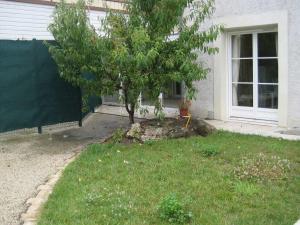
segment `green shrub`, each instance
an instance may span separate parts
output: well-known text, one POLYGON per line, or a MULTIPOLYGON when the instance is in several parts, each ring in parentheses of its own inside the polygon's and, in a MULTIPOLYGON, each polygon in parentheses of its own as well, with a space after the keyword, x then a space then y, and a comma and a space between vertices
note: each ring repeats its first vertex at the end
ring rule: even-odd
POLYGON ((219 154, 219 150, 217 145, 207 144, 203 145, 201 145, 200 148, 201 153, 204 157, 208 157, 217 156, 215 155, 219 154))
POLYGON ((257 155, 245 157, 240 161, 239 165, 235 167, 233 172, 235 177, 240 180, 244 180, 257 181, 259 182, 266 181, 284 179, 288 177, 288 173, 291 168, 290 161, 286 159, 282 159, 277 156, 269 156, 261 153, 257 155))
POLYGON ((175 223, 182 224, 189 222, 192 218, 192 213, 190 212, 186 212, 184 209, 183 203, 180 202, 175 194, 172 193, 165 197, 160 203, 158 207, 158 211, 160 218, 167 221, 171 223, 175 223))
POLYGON ((113 133, 113 134, 110 141, 115 144, 118 143, 122 142, 123 138, 124 138, 125 132, 123 129, 119 128, 113 133))

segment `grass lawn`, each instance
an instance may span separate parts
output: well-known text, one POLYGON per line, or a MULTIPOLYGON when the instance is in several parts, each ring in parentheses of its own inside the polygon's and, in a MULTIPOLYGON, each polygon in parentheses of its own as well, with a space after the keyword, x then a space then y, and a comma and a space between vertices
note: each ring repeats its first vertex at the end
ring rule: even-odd
POLYGON ((173 193, 182 204, 184 211, 192 213, 192 220, 187 224, 202 225, 293 225, 300 216, 300 142, 292 142, 269 138, 242 135, 225 132, 218 132, 206 138, 200 137, 194 137, 186 139, 166 140, 154 142, 149 142, 143 145, 137 144, 130 145, 108 144, 90 146, 75 162, 68 166, 45 206, 39 221, 38 225, 159 225, 171 223, 161 218, 157 207, 163 199, 173 193), (280 173, 281 164, 271 171, 257 171, 259 177, 253 178, 241 175, 237 177, 233 173, 244 165, 246 173, 256 171, 252 167, 265 161, 259 159, 259 153, 264 153, 264 157, 280 160, 274 156, 289 160, 291 169, 284 174, 280 173), (244 156, 249 159, 247 164, 242 164, 244 156))

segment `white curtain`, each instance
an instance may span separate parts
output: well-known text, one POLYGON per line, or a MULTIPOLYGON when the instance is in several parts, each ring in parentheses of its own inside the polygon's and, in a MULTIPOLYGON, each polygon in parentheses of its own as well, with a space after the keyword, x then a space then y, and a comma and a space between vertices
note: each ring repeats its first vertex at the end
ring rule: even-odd
MULTIPOLYGON (((241 36, 239 35, 236 35, 232 36, 232 54, 233 58, 240 58, 241 42, 241 36)), ((238 59, 234 59, 236 60, 232 60, 232 82, 237 82, 239 81, 240 69, 240 60, 238 59)), ((232 84, 232 101, 233 106, 238 106, 238 84, 232 84)))

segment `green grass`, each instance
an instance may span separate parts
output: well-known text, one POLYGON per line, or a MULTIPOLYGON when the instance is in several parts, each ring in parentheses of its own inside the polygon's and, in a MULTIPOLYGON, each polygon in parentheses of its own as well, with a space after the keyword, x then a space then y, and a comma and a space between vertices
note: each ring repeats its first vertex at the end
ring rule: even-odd
POLYGON ((160 218, 157 208, 162 199, 173 193, 180 199, 187 211, 192 213, 193 217, 189 224, 203 225, 292 225, 299 219, 300 209, 300 167, 300 142, 292 142, 269 138, 242 135, 225 132, 219 132, 206 138, 196 137, 187 139, 167 140, 155 142, 151 141, 143 145, 138 144, 128 145, 92 145, 74 162, 68 166, 45 206, 40 217, 38 225, 154 225, 171 224, 160 218), (282 158, 290 160, 292 166, 287 179, 261 182, 241 181, 233 176, 233 169, 240 163, 242 158, 250 154, 255 155, 261 153, 278 156, 282 158), (206 157, 201 146, 212 146, 218 150, 218 154, 206 157))

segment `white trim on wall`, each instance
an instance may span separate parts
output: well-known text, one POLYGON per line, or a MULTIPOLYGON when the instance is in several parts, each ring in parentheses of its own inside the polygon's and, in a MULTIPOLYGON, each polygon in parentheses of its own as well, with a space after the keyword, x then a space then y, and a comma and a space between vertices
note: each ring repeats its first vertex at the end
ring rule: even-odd
POLYGON ((279 59, 278 64, 279 80, 278 113, 278 126, 287 127, 288 103, 288 15, 286 11, 275 11, 261 14, 253 14, 234 16, 216 18, 213 22, 217 24, 223 24, 225 28, 225 32, 219 37, 215 44, 220 50, 219 54, 214 56, 214 118, 226 121, 230 119, 229 84, 230 84, 229 75, 230 67, 229 69, 228 61, 230 54, 228 47, 228 41, 230 37, 229 33, 236 31, 240 32, 244 30, 248 32, 252 30, 258 30, 265 27, 273 27, 278 29, 278 57, 279 59))

